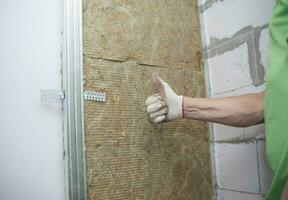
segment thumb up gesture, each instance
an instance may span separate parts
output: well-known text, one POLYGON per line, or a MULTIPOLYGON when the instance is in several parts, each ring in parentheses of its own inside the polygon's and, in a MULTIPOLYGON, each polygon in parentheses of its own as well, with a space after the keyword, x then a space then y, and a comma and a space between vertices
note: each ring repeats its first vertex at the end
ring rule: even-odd
POLYGON ((158 91, 158 93, 148 97, 146 100, 147 110, 147 112, 152 121, 157 124, 164 122, 172 121, 183 118, 183 111, 182 106, 183 96, 180 96, 175 93, 170 86, 159 77, 158 74, 154 73, 153 76, 153 80, 158 91))

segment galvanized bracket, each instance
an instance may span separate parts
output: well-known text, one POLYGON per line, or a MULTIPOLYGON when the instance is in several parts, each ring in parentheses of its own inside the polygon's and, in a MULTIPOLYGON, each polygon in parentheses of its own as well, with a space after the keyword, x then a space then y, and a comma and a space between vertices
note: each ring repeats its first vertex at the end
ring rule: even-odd
POLYGON ((94 101, 101 102, 105 103, 106 101, 106 93, 99 92, 95 91, 85 90, 84 93, 84 98, 85 100, 94 101))
POLYGON ((65 98, 65 94, 64 90, 60 89, 42 89, 41 88, 40 93, 41 102, 50 103, 57 103, 62 102, 65 98))

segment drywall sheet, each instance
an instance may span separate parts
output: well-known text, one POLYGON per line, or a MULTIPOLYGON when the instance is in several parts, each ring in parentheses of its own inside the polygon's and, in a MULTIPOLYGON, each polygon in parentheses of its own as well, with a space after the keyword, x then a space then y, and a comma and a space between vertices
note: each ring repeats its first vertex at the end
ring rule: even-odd
POLYGON ((146 112, 145 99, 156 92, 151 76, 153 72, 158 72, 160 76, 170 84, 178 94, 195 97, 203 97, 205 93, 201 63, 199 23, 196 13, 197 2, 193 0, 161 0, 157 1, 123 0, 85 0, 83 4, 84 58, 84 86, 86 90, 104 91, 107 95, 107 103, 101 103, 86 101, 85 106, 86 149, 87 165, 88 194, 90 200, 190 200, 211 200, 212 192, 209 139, 206 123, 192 120, 186 120, 159 125, 155 125, 149 121, 146 112), (179 39, 178 44, 173 36, 179 39))

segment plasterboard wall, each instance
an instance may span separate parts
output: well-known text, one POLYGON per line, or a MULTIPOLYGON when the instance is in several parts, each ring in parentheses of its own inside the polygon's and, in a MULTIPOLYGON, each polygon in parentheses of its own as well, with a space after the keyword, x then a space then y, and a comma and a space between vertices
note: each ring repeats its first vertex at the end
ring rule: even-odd
POLYGON ((40 89, 61 88, 61 54, 62 36, 61 36, 63 17, 63 1, 53 0, 46 1, 42 0, 29 0, 25 1, 17 0, 0 0, 0 7, 0 89, 1 93, 0 104, 0 197, 1 200, 65 200, 63 149, 63 119, 62 106, 58 104, 43 104, 40 100, 40 89))

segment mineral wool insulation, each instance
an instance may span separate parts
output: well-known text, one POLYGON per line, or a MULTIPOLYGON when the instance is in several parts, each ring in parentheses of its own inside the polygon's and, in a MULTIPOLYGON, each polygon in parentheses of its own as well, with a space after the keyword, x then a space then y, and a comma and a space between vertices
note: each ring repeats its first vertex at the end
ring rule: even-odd
POLYGON ((209 141, 206 123, 190 120, 186 120, 159 125, 155 125, 149 121, 146 113, 145 100, 150 95, 156 93, 156 89, 152 82, 151 74, 157 71, 161 77, 170 84, 178 94, 194 97, 203 97, 205 93, 203 77, 200 30, 196 0, 83 0, 83 7, 84 71, 85 90, 103 91, 108 95, 106 104, 94 102, 85 102, 86 151, 87 167, 88 193, 90 200, 211 200, 212 191, 209 141))

